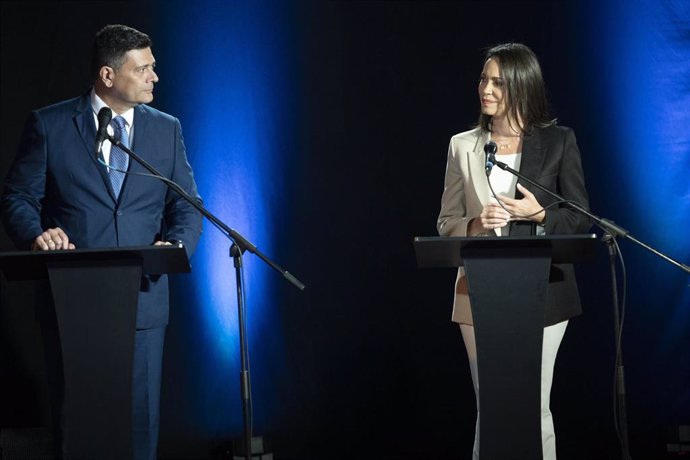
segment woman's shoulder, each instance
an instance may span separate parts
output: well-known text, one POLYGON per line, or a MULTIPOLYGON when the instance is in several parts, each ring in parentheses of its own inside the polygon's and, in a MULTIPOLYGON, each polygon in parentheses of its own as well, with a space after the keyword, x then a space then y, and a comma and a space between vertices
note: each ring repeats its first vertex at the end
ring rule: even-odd
POLYGON ((456 144, 468 143, 475 144, 482 134, 482 131, 480 127, 476 127, 476 128, 456 134, 451 138, 451 143, 456 144))
POLYGON ((573 131, 570 127, 559 125, 554 122, 554 123, 548 126, 542 127, 534 127, 535 132, 542 136, 547 137, 554 137, 561 138, 569 135, 573 135, 573 131))

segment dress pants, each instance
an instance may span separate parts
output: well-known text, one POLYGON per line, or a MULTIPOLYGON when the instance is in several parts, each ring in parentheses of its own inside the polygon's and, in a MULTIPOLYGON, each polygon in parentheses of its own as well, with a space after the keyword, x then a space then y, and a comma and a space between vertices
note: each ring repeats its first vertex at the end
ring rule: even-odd
POLYGON ((133 460, 155 460, 157 456, 157 451, 159 431, 159 415, 162 360, 165 331, 165 327, 152 329, 136 330, 135 347, 133 363, 133 381, 132 385, 133 409, 133 460))
MULTIPOLYGON (((554 424, 550 408, 550 396, 556 356, 567 327, 568 321, 564 321, 544 328, 542 352, 541 383, 541 423, 543 460, 556 460, 556 450, 554 424)), ((460 328, 467 353, 475 392, 477 408, 477 415, 473 453, 473 460, 479 460, 480 441, 479 426, 480 415, 479 400, 479 389, 476 344, 475 340, 474 327, 470 325, 460 324, 460 328)))
MULTIPOLYGON (((165 327, 152 329, 137 330, 135 334, 135 344, 133 362, 132 389, 132 434, 133 460, 156 460, 159 430, 159 417, 161 374, 165 327)), ((62 422, 61 416, 64 391, 62 381, 62 361, 57 325, 53 317, 53 321, 41 321, 46 362, 46 371, 52 409, 54 455, 56 459, 63 459, 61 430, 62 422)))

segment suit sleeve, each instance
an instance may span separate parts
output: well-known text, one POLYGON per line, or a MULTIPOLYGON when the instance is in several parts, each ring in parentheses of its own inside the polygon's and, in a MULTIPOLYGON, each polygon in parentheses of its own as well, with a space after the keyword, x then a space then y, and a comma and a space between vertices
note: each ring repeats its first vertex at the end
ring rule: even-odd
MULTIPOLYGON (((184 245, 189 256, 194 252, 202 230, 202 216, 192 205, 170 188, 166 194, 166 199, 164 216, 166 227, 165 240, 180 240, 184 245)), ((171 179, 176 183, 201 205, 202 199, 198 193, 192 169, 188 161, 179 119, 175 119, 175 137, 176 135, 174 165, 171 179)))
MULTIPOLYGON (((557 192, 567 200, 573 201, 588 210, 589 206, 588 194, 585 187, 584 178, 580 154, 573 131, 568 129, 565 134, 563 142, 563 154, 558 173, 557 186, 557 192)), ((565 204, 561 204, 556 207, 546 209, 546 217, 545 234, 574 234, 587 232, 591 227, 591 220, 586 216, 572 209, 565 204)))
POLYGON ((8 235, 12 240, 17 248, 21 250, 28 250, 35 238, 43 232, 41 221, 41 212, 43 200, 45 196, 47 163, 46 131, 42 121, 37 112, 32 112, 26 123, 19 146, 17 154, 6 179, 0 205, 2 221, 8 235))
POLYGON ((467 211, 465 195, 465 191, 466 181, 461 171, 458 155, 454 148, 453 141, 451 140, 448 152, 444 184, 444 189, 441 201, 441 208, 437 222, 437 229, 440 236, 467 236, 467 229, 469 222, 474 216, 467 216, 467 211))

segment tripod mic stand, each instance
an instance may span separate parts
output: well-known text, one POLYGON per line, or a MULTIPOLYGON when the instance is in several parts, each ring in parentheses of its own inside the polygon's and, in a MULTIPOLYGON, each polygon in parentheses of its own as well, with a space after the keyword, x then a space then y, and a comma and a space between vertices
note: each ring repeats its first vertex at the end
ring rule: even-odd
POLYGON ((243 413, 243 431, 246 459, 251 460, 252 416, 251 418, 251 390, 245 318, 245 307, 244 296, 242 255, 246 250, 257 256, 299 289, 303 290, 306 286, 295 277, 259 251, 257 247, 246 239, 238 232, 228 226, 204 207, 199 201, 193 198, 175 182, 163 176, 154 168, 134 152, 106 132, 105 136, 110 142, 123 150, 156 178, 163 182, 196 209, 229 239, 233 242, 230 249, 230 254, 233 258, 236 276, 238 307, 238 324, 240 335, 240 348, 241 360, 240 383, 243 413))

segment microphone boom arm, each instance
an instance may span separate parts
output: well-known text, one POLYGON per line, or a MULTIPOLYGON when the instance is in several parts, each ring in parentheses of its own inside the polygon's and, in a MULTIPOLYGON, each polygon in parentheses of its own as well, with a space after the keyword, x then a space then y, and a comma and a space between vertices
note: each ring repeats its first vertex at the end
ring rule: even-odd
POLYGON ((629 231, 616 224, 612 221, 595 215, 577 203, 565 199, 561 196, 533 180, 528 178, 501 161, 495 161, 495 165, 504 170, 509 172, 524 181, 534 186, 560 201, 564 202, 573 209, 591 218, 597 226, 613 237, 623 237, 628 239, 679 268, 690 274, 690 266, 677 261, 637 239, 631 235, 629 231))
POLYGON ((253 244, 237 231, 231 228, 209 211, 176 183, 162 176, 156 169, 134 152, 112 136, 106 133, 107 138, 112 144, 117 146, 123 150, 131 157, 157 178, 162 180, 173 190, 184 199, 188 202, 213 224, 224 233, 226 237, 236 243, 242 252, 247 251, 258 256, 262 260, 299 289, 303 290, 306 286, 289 272, 281 267, 266 256, 253 244))

